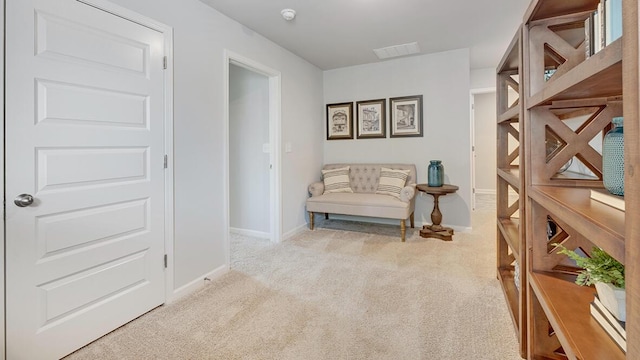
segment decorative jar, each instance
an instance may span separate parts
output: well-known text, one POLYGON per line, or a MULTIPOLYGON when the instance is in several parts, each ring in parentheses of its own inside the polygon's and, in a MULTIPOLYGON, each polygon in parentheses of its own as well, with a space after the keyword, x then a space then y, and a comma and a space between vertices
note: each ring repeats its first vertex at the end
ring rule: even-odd
POLYGON ((623 117, 614 117, 612 121, 614 128, 607 132, 604 137, 603 144, 603 179, 604 187, 611 193, 615 195, 624 195, 624 146, 623 117))
POLYGON ((595 285, 598 297, 603 305, 620 321, 626 321, 626 293, 625 289, 617 287, 611 284, 598 282, 593 285, 595 285))
POLYGON ((428 167, 428 186, 433 187, 441 187, 444 182, 444 168, 440 160, 430 160, 430 163, 428 167))

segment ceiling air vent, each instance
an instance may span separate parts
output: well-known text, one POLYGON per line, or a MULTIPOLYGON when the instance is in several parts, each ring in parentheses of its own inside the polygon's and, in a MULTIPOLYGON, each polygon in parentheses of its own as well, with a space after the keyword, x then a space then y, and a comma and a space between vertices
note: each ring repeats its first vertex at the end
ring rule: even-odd
POLYGON ((386 47, 373 50, 379 59, 385 59, 409 55, 419 53, 420 49, 417 42, 413 42, 405 44, 386 47))

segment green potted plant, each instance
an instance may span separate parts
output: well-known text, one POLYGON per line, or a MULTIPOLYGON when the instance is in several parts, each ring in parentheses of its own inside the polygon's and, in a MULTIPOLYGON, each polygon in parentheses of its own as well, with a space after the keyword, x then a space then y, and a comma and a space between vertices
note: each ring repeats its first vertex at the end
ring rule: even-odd
POLYGON ((571 259, 575 261, 576 265, 584 269, 579 274, 576 280, 576 284, 583 286, 595 285, 599 299, 608 310, 620 321, 626 321, 625 286, 624 265, 623 265, 600 248, 594 247, 591 253, 591 257, 586 257, 566 248, 560 244, 555 244, 556 247, 562 249, 557 253, 566 255, 571 259))

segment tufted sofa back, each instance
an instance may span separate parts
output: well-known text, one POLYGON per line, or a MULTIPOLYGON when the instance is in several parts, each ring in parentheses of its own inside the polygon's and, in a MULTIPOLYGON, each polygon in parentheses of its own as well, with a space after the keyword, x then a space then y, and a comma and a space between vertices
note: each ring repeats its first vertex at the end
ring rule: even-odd
POLYGON ((350 185, 353 191, 357 193, 374 193, 378 187, 380 172, 382 167, 398 170, 410 170, 409 176, 407 180, 406 184, 413 184, 417 183, 416 167, 412 164, 327 164, 322 168, 325 170, 340 168, 350 166, 350 185))

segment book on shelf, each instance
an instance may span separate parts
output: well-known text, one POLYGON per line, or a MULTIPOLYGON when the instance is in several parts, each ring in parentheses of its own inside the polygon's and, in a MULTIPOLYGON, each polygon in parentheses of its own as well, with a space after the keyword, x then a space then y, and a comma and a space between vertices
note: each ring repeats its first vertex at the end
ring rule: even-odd
POLYGON ((600 0, 595 11, 592 12, 586 19, 584 23, 585 33, 585 57, 588 58, 596 53, 622 36, 622 0, 600 0))
POLYGON ((606 45, 606 23, 605 4, 605 0, 601 0, 597 8, 598 15, 599 19, 599 24, 598 22, 599 28, 598 36, 595 40, 599 42, 598 50, 602 50, 606 45))
POLYGON ((607 320, 605 316, 599 308, 592 301, 590 304, 590 312, 593 318, 617 345, 625 352, 627 347, 626 341, 615 329, 607 320))
POLYGON ((608 45, 617 39, 622 36, 622 0, 600 0, 604 2, 605 30, 605 44, 608 45))
POLYGON ((593 53, 593 41, 594 37, 593 30, 594 13, 592 12, 585 20, 584 28, 585 30, 585 58, 589 58, 593 53))
POLYGON ((605 316, 608 321, 622 337, 626 340, 626 322, 618 320, 602 303, 598 298, 597 294, 595 294, 593 303, 601 312, 605 316))
POLYGON ((604 189, 590 189, 590 195, 591 199, 592 199, 610 206, 622 211, 625 211, 625 203, 624 196, 613 195, 604 189))

